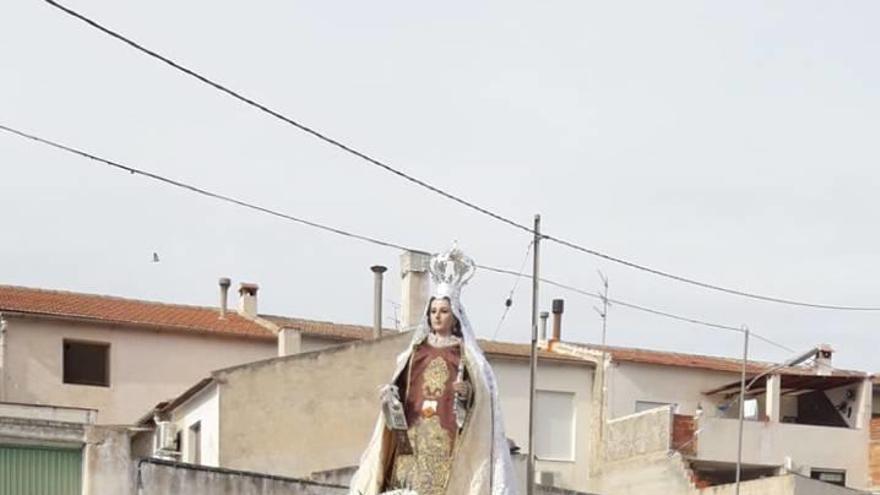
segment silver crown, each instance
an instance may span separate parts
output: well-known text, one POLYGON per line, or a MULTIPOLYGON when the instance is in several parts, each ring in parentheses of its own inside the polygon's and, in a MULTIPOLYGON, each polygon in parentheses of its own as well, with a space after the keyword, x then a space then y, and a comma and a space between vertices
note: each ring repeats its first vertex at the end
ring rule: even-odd
POLYGON ((467 256, 458 248, 455 242, 452 247, 445 252, 434 255, 430 260, 429 269, 435 287, 433 297, 442 297, 457 298, 461 289, 470 279, 476 270, 476 265, 473 259, 467 256))

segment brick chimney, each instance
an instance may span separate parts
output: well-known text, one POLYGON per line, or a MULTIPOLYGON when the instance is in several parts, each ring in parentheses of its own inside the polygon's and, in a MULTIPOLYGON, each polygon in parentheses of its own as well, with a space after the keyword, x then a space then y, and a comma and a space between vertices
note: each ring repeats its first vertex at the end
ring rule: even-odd
POLYGON ((814 358, 814 366, 818 375, 831 375, 833 369, 832 362, 833 350, 829 344, 819 344, 816 348, 816 352, 814 358))
POLYGON ((558 343, 561 339, 562 321, 562 317, 564 309, 564 299, 554 299, 552 302, 553 324, 551 340, 558 343))
POLYGON ((257 284, 251 283, 241 283, 239 289, 239 313, 251 317, 257 317, 257 294, 259 287, 257 284))
POLYGON ((430 254, 418 251, 405 251, 400 258, 401 282, 401 330, 405 331, 413 329, 424 320, 424 312, 429 295, 429 269, 430 254))

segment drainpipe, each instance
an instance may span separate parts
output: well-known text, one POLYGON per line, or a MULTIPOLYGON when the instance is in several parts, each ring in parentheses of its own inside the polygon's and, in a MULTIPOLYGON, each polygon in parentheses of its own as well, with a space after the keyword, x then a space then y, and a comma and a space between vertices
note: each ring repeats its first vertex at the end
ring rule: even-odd
POLYGON ((0 403, 6 399, 5 394, 5 376, 6 336, 7 323, 0 312, 0 403))
POLYGON ((371 267, 371 270, 374 274, 374 311, 373 334, 373 338, 377 338, 381 337, 382 331, 382 302, 383 280, 383 274, 387 269, 385 266, 377 265, 371 267))

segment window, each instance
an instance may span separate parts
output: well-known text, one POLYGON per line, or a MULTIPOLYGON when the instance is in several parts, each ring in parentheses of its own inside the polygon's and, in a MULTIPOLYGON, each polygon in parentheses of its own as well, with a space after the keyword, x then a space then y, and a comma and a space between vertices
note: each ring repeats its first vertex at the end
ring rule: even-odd
POLYGON ((575 410, 573 393, 546 391, 538 390, 536 394, 535 454, 539 459, 573 461, 574 457, 575 410))
POLYGON ((661 407, 668 406, 672 405, 672 410, 674 413, 677 409, 677 404, 663 402, 647 401, 636 401, 635 406, 635 413, 639 413, 645 411, 661 407))
POLYGON ((196 464, 201 464, 201 426, 200 422, 196 422, 189 427, 189 437, 188 441, 189 445, 189 462, 196 464))
POLYGON ((88 385, 110 387, 109 364, 109 355, 110 345, 106 343, 63 340, 63 382, 69 384, 88 385))
POLYGON ((751 399, 746 399, 743 404, 743 415, 744 419, 754 420, 758 419, 759 415, 759 408, 758 399, 753 398, 751 399))
POLYGON ((811 469, 811 478, 828 483, 841 486, 845 486, 846 478, 846 474, 844 470, 816 469, 811 469))

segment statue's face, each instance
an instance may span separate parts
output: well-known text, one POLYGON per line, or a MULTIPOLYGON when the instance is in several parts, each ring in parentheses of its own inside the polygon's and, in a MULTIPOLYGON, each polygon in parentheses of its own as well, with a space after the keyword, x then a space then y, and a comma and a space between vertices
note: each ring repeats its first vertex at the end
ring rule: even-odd
POLYGON ((451 334, 455 323, 455 318, 452 312, 450 303, 447 299, 439 298, 432 301, 429 310, 429 318, 432 330, 439 335, 447 335, 451 334))

